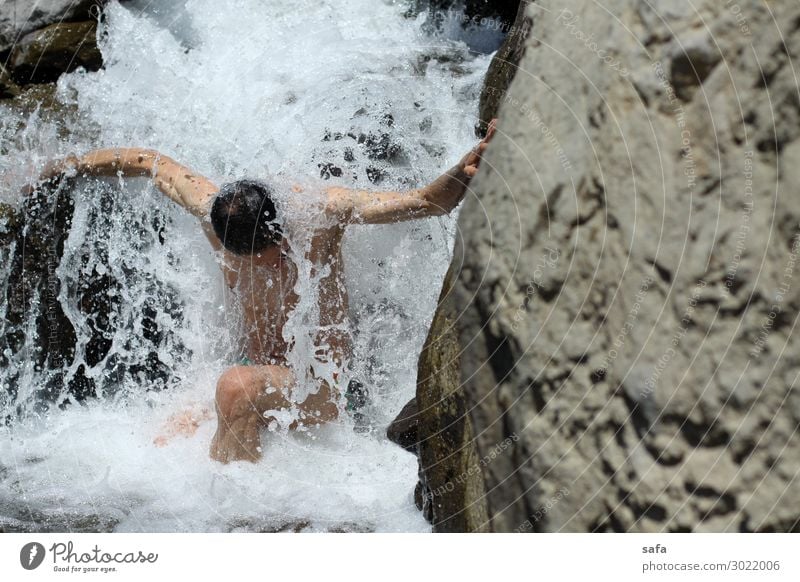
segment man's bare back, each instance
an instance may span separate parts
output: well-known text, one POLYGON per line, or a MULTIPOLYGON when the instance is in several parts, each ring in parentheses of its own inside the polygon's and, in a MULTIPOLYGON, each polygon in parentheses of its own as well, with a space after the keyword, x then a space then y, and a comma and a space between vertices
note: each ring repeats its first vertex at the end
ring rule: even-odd
MULTIPOLYGON (((311 232, 299 266, 291 257, 297 254, 277 228, 269 231, 272 238, 257 249, 245 250, 226 239, 224 225, 209 223, 210 208, 221 200, 221 191, 215 183, 153 150, 134 148, 99 150, 51 164, 41 177, 46 180, 70 169, 84 175, 149 176, 164 194, 198 218, 211 245, 220 254, 225 283, 237 296, 243 311, 244 336, 242 349, 250 365, 235 365, 223 372, 217 383, 215 402, 218 424, 210 449, 211 457, 222 462, 241 460, 257 461, 261 456, 260 436, 262 427, 283 422, 289 430, 333 421, 339 416, 341 396, 338 379, 345 372, 351 356, 352 346, 347 322, 348 302, 343 276, 342 241, 347 225, 389 223, 446 214, 458 205, 477 170, 483 153, 494 133, 493 121, 485 138, 455 166, 425 188, 404 192, 371 192, 332 187, 325 191, 319 206, 320 220, 311 232), (318 291, 319 323, 311 341, 313 353, 307 354, 309 369, 291 370, 287 357, 290 347, 283 331, 300 298, 295 294, 299 268, 309 266, 318 291), (309 395, 301 399, 293 396, 301 382, 313 386, 299 393, 309 395), (333 370, 330 375, 314 373, 317 367, 333 370)), ((176 429, 167 433, 183 432, 180 426, 195 430, 198 419, 176 416, 176 429)), ((303 194, 295 189, 289 207, 303 208, 303 194)))
MULTIPOLYGON (((295 289, 299 271, 285 242, 281 247, 270 249, 255 256, 240 257, 223 249, 223 271, 227 285, 236 295, 242 307, 245 338, 244 355, 252 362, 259 364, 285 364, 289 346, 284 336, 284 328, 299 299, 295 289)), ((346 332, 348 305, 346 287, 343 280, 343 263, 341 249, 344 227, 317 229, 311 239, 310 250, 306 259, 314 265, 323 265, 331 272, 320 278, 318 287, 321 333, 314 343, 325 347, 325 351, 335 357, 341 366, 351 355, 351 342, 346 332)))

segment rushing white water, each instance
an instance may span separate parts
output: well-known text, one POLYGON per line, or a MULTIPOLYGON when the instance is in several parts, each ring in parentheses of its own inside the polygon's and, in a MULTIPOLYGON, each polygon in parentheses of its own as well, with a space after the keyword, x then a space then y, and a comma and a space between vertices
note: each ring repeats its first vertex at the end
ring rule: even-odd
MULTIPOLYGON (((76 405, 65 391, 57 400, 63 407, 28 415, 0 429, 0 528, 109 529, 128 531, 328 530, 425 531, 429 529, 412 502, 417 460, 385 439, 385 427, 414 392, 416 363, 449 257, 454 228, 452 216, 389 226, 350 226, 345 241, 346 272, 356 344, 356 366, 372 397, 365 412, 373 430, 355 433, 351 417, 307 434, 265 433, 263 461, 220 465, 206 456, 215 420, 203 421, 193 438, 176 438, 163 448, 152 443, 171 413, 211 406, 217 376, 236 360, 237 309, 223 289, 220 269, 196 221, 141 180, 110 180, 105 184, 79 182, 73 223, 57 273, 62 285, 57 299, 77 331, 77 357, 60 373, 67 381, 81 371, 96 382, 98 397, 76 405), (92 316, 76 303, 81 280, 87 273, 108 274, 120 282, 111 292, 117 311, 108 336, 108 351, 100 363, 90 364, 92 316), (169 372, 165 390, 155 390, 130 368, 151 355, 169 372), (155 321, 161 333, 145 342, 147 321, 155 321)), ((399 190, 424 184, 454 163, 472 144, 478 92, 489 57, 471 54, 463 43, 424 34, 421 18, 404 18, 405 4, 370 0, 288 1, 145 0, 107 8, 99 40, 106 65, 102 72, 65 75, 59 82, 60 99, 78 108, 68 141, 57 141, 54 127, 33 114, 21 130, 6 110, 1 144, 12 153, 3 161, 5 185, 20 186, 31 166, 50 156, 114 145, 156 148, 219 183, 250 177, 399 190)), ((5 414, 34 410, 43 372, 33 369, 24 352, 11 357, 11 368, 0 372, 0 384, 18 382, 15 400, 5 402, 5 414)), ((315 291, 311 282, 301 278, 299 314, 313 314, 315 291)), ((300 341, 307 317, 296 316, 286 330, 300 341)))

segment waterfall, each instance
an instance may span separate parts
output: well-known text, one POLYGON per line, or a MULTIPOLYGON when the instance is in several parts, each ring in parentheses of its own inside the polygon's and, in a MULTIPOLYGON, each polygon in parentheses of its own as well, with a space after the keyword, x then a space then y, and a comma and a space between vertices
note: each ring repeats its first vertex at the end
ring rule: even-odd
MULTIPOLYGON (((22 347, 6 348, 0 378, 0 411, 7 424, 0 429, 0 527, 23 530, 34 522, 52 529, 138 531, 320 530, 425 531, 429 528, 413 506, 416 459, 385 439, 385 426, 414 393, 417 357, 431 319, 455 235, 455 216, 384 226, 350 226, 343 246, 357 369, 371 396, 365 412, 372 430, 356 432, 351 418, 302 434, 267 433, 261 463, 221 465, 207 458, 215 420, 204 422, 192 438, 177 438, 161 449, 151 443, 171 413, 211 406, 217 377, 236 360, 240 317, 234 300, 224 289, 219 263, 196 221, 142 179, 65 180, 60 187, 69 199, 71 220, 52 268, 59 285, 26 298, 32 302, 49 302, 74 335, 74 353, 60 365, 41 365, 34 352, 43 340, 32 319, 8 323, 3 302, 4 332, 24 338, 22 347)), ((451 166, 473 145, 478 94, 489 56, 472 53, 464 42, 426 31, 424 15, 410 16, 404 3, 368 0, 270 1, 163 0, 108 4, 97 36, 106 67, 91 74, 80 70, 60 78, 57 92, 66 112, 59 122, 36 113, 24 118, 3 106, 0 134, 4 190, 16 193, 47 158, 103 147, 134 146, 157 149, 220 184, 247 177, 301 182, 315 189, 333 185, 387 190, 420 187, 451 166)), ((312 279, 300 277, 301 313, 313 314, 315 291, 312 279)), ((2 248, 0 276, 6 295, 12 259, 23 251, 13 245, 2 248)), ((307 317, 292 317, 287 332, 301 338, 307 317)), ((3 200, 22 207, 21 197, 4 193, 3 200)))

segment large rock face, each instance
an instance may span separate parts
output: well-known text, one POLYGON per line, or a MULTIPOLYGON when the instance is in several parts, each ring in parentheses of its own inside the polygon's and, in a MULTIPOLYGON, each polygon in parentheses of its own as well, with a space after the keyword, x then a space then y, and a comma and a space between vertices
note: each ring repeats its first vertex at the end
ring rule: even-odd
POLYGON ((513 84, 501 102, 499 130, 461 213, 457 263, 461 268, 450 301, 459 315, 461 378, 477 447, 482 458, 509 439, 514 443, 483 466, 489 526, 494 531, 797 531, 800 527, 800 390, 796 387, 800 336, 794 332, 800 300, 800 101, 793 63, 800 62, 800 4, 743 0, 738 3, 612 0, 600 4, 575 0, 543 0, 527 8, 534 25, 513 84))

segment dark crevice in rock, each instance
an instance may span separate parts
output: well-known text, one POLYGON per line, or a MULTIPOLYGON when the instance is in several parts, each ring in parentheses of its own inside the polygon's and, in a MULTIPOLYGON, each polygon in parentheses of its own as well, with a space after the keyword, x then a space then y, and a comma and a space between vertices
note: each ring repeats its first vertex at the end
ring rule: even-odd
POLYGON ((548 285, 544 285, 540 286, 539 291, 539 297, 541 297, 544 302, 549 303, 553 301, 561 292, 564 282, 562 281, 554 281, 548 285))
POLYGON ((667 513, 665 508, 660 504, 655 501, 647 505, 641 505, 635 502, 631 498, 631 492, 625 496, 623 501, 627 501, 627 505, 632 511, 636 521, 644 519, 648 519, 660 523, 666 522, 667 517, 667 513))
POLYGON ((757 442, 751 438, 738 438, 731 443, 730 447, 734 463, 741 465, 745 463, 756 449, 757 442))
POLYGON ((546 400, 542 392, 543 388, 543 384, 534 380, 530 385, 529 389, 531 393, 534 405, 534 408, 537 413, 541 413, 544 409, 546 405, 546 400))
MULTIPOLYGON (((486 344, 488 355, 488 363, 491 369, 496 382, 499 384, 505 381, 514 369, 515 363, 515 359, 508 336, 504 335, 495 335, 488 324, 483 326, 481 331, 486 344)), ((480 301, 476 301, 476 306, 480 312, 483 321, 489 322, 490 314, 483 310, 480 301)))
POLYGON ((577 214, 575 218, 569 223, 570 230, 586 225, 598 212, 603 207, 602 202, 598 202, 600 203, 593 204, 589 211, 582 214, 577 214))
POLYGON ((615 468, 611 465, 607 459, 601 457, 600 462, 601 468, 604 474, 608 475, 612 483, 616 476, 617 472, 615 468))
POLYGON ((672 272, 656 260, 651 258, 651 265, 656 271, 659 277, 664 283, 668 284, 672 284, 672 272))
POLYGON ((760 76, 755 86, 761 85, 764 89, 769 89, 778 75, 783 69, 789 59, 788 49, 785 43, 779 42, 771 52, 770 57, 766 64, 759 68, 760 76))
POLYGON ((489 358, 489 364, 498 383, 502 383, 506 380, 513 370, 515 365, 515 359, 511 350, 509 338, 506 336, 499 338, 495 337, 484 327, 484 334, 490 351, 489 358))
POLYGON ((589 378, 592 384, 598 384, 602 382, 606 379, 607 373, 607 369, 603 368, 593 370, 589 375, 589 378))
POLYGON ((627 531, 626 527, 611 508, 606 507, 607 515, 602 516, 588 525, 587 530, 592 533, 601 533, 606 532, 623 533, 627 531))
POLYGON ((615 440, 622 450, 629 450, 624 438, 624 433, 625 425, 617 425, 613 433, 613 435, 615 440))
POLYGON ((688 494, 706 501, 710 501, 713 504, 705 511, 701 517, 701 521, 706 521, 711 517, 728 514, 736 510, 736 499, 734 495, 726 492, 720 492, 709 486, 699 485, 689 482, 685 482, 685 488, 688 494))
POLYGON ((800 533, 800 515, 794 519, 790 518, 776 521, 774 524, 767 524, 755 530, 758 533, 800 533))
POLYGON ((685 101, 691 100, 696 89, 702 84, 719 62, 722 56, 717 48, 711 42, 699 42, 692 45, 684 46, 681 50, 671 61, 670 75, 672 84, 678 97, 685 101))
MULTIPOLYGON (((564 184, 558 184, 550 194, 546 196, 544 202, 540 205, 538 214, 536 227, 530 232, 530 236, 534 237, 541 231, 547 232, 554 217, 554 207, 558 202, 562 194, 564 188, 564 184)), ((529 246, 532 246, 533 239, 529 239, 529 246)))
POLYGON ((730 441, 730 436, 728 432, 717 423, 705 424, 695 422, 687 418, 674 414, 667 414, 661 417, 662 426, 667 427, 673 427, 677 428, 689 444, 694 447, 714 447, 727 446, 730 441))
POLYGON ((640 439, 647 437, 657 417, 657 412, 654 408, 654 404, 649 397, 649 395, 640 395, 641 400, 636 400, 631 393, 633 391, 622 389, 622 394, 624 402, 629 411, 629 417, 634 428, 640 439))

